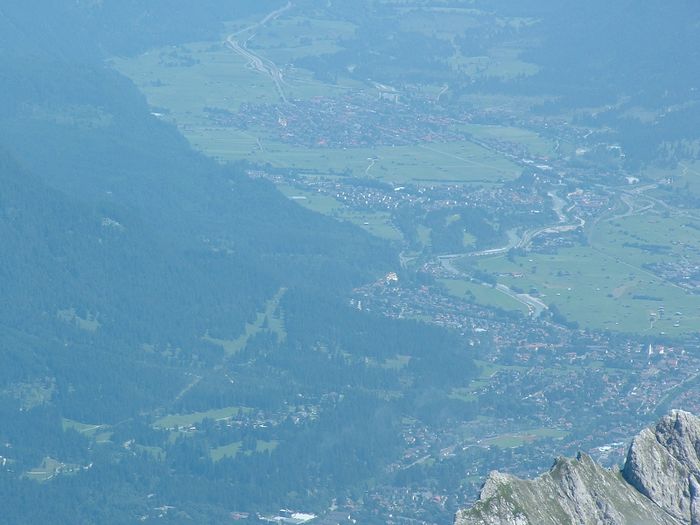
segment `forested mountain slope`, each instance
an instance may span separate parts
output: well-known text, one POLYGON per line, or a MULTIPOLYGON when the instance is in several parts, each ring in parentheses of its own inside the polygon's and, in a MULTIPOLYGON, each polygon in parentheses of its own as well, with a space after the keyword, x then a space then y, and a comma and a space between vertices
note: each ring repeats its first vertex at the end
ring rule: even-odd
POLYGON ((235 511, 255 511, 297 505, 313 510, 340 495, 357 493, 397 455, 402 416, 423 412, 434 417, 471 417, 471 409, 456 402, 435 413, 435 379, 443 368, 453 372, 441 381, 440 394, 446 398, 453 382, 464 382, 475 373, 473 363, 453 333, 417 322, 394 321, 350 308, 346 295, 352 287, 375 280, 399 266, 394 248, 354 226, 311 212, 288 200, 268 182, 248 178, 242 165, 221 165, 193 151, 175 128, 158 120, 132 83, 104 64, 109 55, 146 50, 148 46, 218 34, 221 18, 261 13, 268 2, 166 2, 82 2, 45 0, 0 6, 0 377, 0 498, 7 504, 2 518, 12 523, 130 523, 152 517, 168 522, 222 523, 235 511))

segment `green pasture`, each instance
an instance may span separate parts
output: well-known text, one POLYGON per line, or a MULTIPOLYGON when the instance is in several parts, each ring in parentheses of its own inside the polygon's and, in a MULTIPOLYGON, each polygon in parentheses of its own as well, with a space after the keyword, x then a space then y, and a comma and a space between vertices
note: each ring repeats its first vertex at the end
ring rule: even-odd
POLYGON ((258 440, 256 444, 256 453, 272 452, 279 446, 279 441, 275 440, 266 441, 264 440, 258 440))
POLYGON ((354 176, 369 177, 396 184, 415 183, 424 185, 454 183, 493 184, 517 178, 521 171, 519 167, 501 156, 471 142, 461 142, 368 148, 310 148, 292 145, 257 134, 253 131, 243 131, 202 125, 185 127, 181 129, 194 146, 207 154, 224 161, 247 160, 252 163, 282 168, 292 168, 301 173, 331 175, 347 172, 354 176))
POLYGON ((133 80, 144 93, 152 107, 167 108, 170 117, 183 127, 206 123, 204 107, 213 107, 237 111, 241 103, 277 103, 279 99, 273 83, 269 78, 247 67, 246 60, 220 42, 199 43, 155 49, 133 58, 116 58, 111 63, 121 72, 133 80), (193 60, 193 65, 173 65, 169 59, 174 52, 193 60))
POLYGON ((684 216, 645 214, 626 217, 598 223, 590 236, 591 245, 632 264, 661 262, 674 260, 684 255, 691 256, 700 249, 700 221, 684 216))
POLYGON ((279 184, 278 189, 286 196, 300 205, 317 212, 328 215, 341 220, 350 222, 364 229, 375 236, 391 241, 402 240, 402 234, 393 224, 391 220, 391 214, 388 212, 352 210, 333 197, 306 189, 300 188, 286 184, 279 184))
MULTIPOLYGON (((395 183, 415 182, 424 184, 455 183, 495 183, 516 178, 521 169, 503 157, 477 145, 466 142, 443 144, 428 143, 409 146, 346 149, 295 147, 255 129, 243 131, 213 126, 203 108, 214 107, 236 112, 242 103, 279 103, 278 96, 271 79, 247 67, 246 61, 224 45, 223 41, 155 49, 132 59, 116 58, 112 62, 115 67, 134 81, 145 94, 150 104, 163 119, 174 122, 195 148, 223 161, 240 160, 316 173, 349 172, 355 175, 373 177, 395 183)), ((291 68, 285 78, 289 98, 306 98, 321 95, 334 95, 340 90, 360 87, 345 79, 335 86, 314 80, 307 71, 291 68)), ((535 143, 535 138, 521 133, 517 139, 535 143)), ((516 132, 510 130, 503 132, 512 138, 516 132)), ((287 20, 285 24, 295 24, 299 21, 287 20)))
POLYGON ((247 408, 234 406, 206 411, 187 414, 176 414, 163 417, 154 422, 154 427, 165 429, 169 428, 188 427, 195 424, 200 423, 205 419, 211 419, 216 421, 220 421, 230 419, 239 415, 239 414, 251 411, 247 408))
POLYGON ((57 314, 57 318, 69 324, 73 324, 82 330, 89 332, 96 332, 100 328, 101 324, 95 315, 88 313, 86 318, 79 317, 74 308, 69 308, 71 309, 58 310, 57 314))
POLYGON ((65 467, 64 464, 57 460, 47 456, 42 461, 38 467, 31 469, 24 473, 24 477, 31 480, 43 482, 49 480, 59 473, 61 469, 65 467))
MULTIPOLYGON (((451 392, 448 396, 451 399, 467 402, 472 402, 477 400, 478 396, 473 392, 477 389, 469 388, 453 388, 451 392)), ((478 386, 484 386, 480 381, 474 381, 480 385, 478 386)))
POLYGON ((431 236, 432 232, 432 229, 422 224, 417 224, 417 231, 418 239, 424 248, 432 247, 432 240, 431 236))
POLYGON ((554 154, 555 144, 553 140, 543 137, 536 132, 516 127, 490 125, 466 124, 461 126, 461 129, 472 135, 475 139, 490 140, 496 139, 500 141, 509 142, 521 145, 527 148, 530 153, 545 156, 554 154))
MULTIPOLYGON (((521 171, 519 167, 501 156, 477 145, 467 142, 409 145, 392 147, 386 146, 371 148, 309 148, 291 145, 274 140, 259 139, 263 147, 257 147, 250 140, 246 142, 241 136, 232 134, 234 148, 229 158, 222 143, 223 131, 217 135, 212 154, 227 160, 240 159, 241 150, 248 150, 247 160, 260 164, 268 163, 275 167, 293 168, 303 173, 316 174, 331 174, 349 171, 352 175, 372 178, 397 184, 414 182, 423 184, 466 183, 493 184, 517 178, 521 171)), ((208 153, 208 141, 201 141, 193 143, 208 153)))
POLYGON ((210 456, 213 461, 217 462, 225 458, 235 458, 242 446, 242 442, 238 441, 230 444, 215 448, 210 450, 210 456))
POLYGON ((408 366, 411 360, 411 356, 403 355, 397 355, 396 357, 390 358, 385 359, 381 366, 386 369, 394 370, 399 371, 408 366))
POLYGON ((507 295, 490 286, 484 285, 466 280, 456 279, 439 279, 438 282, 443 285, 448 292, 452 295, 459 298, 472 298, 475 303, 507 310, 516 310, 526 314, 529 312, 526 306, 507 295))
MULTIPOLYGON (((671 183, 670 187, 664 185, 662 189, 650 192, 652 195, 662 199, 668 198, 670 189, 670 193, 690 194, 697 198, 700 197, 700 161, 685 160, 678 163, 675 168, 660 168, 651 166, 646 168, 642 173, 643 178, 655 181, 670 179, 671 183)), ((700 155, 700 141, 696 141, 693 146, 685 145, 694 150, 696 155, 700 155)))
POLYGON ((482 259, 477 264, 482 270, 497 274, 499 281, 513 289, 521 289, 526 292, 537 291, 544 302, 550 305, 555 305, 566 318, 585 327, 654 335, 662 334, 679 335, 697 330, 700 319, 700 302, 697 297, 658 278, 653 274, 637 266, 640 256, 629 250, 623 251, 614 244, 615 239, 609 239, 601 250, 594 246, 562 249, 556 255, 529 254, 523 257, 516 257, 511 261, 504 257, 482 259), (662 319, 658 318, 658 312, 660 305, 669 313, 662 319), (676 316, 674 312, 681 312, 682 316, 676 316))
POLYGON ((514 448, 528 444, 544 438, 563 439, 568 436, 568 432, 562 431, 557 429, 545 428, 538 428, 519 432, 508 433, 493 437, 487 438, 481 441, 481 444, 495 446, 501 448, 514 448))
POLYGON ((448 397, 452 399, 468 402, 476 401, 478 398, 478 391, 487 386, 492 382, 493 378, 499 371, 506 370, 517 370, 523 372, 527 371, 529 367, 518 365, 501 365, 485 361, 475 360, 475 364, 479 367, 479 376, 464 387, 454 387, 451 391, 448 397))
POLYGON ((63 418, 62 421, 62 427, 64 431, 71 429, 89 437, 95 437, 100 431, 105 429, 107 427, 105 425, 95 424, 91 424, 83 423, 69 419, 63 418))

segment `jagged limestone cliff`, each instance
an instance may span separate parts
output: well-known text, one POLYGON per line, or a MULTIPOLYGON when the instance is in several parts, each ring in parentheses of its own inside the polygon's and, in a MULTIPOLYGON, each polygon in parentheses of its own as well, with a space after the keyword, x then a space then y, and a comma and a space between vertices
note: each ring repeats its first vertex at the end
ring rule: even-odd
POLYGON ((634 439, 629 449, 623 473, 627 481, 636 489, 683 523, 700 525, 700 419, 684 411, 674 411, 659 422, 656 427, 644 430, 634 439))
POLYGON ((630 447, 625 465, 621 472, 605 469, 583 454, 575 459, 558 459, 550 471, 534 481, 523 480, 495 472, 490 475, 481 492, 479 500, 472 508, 458 513, 454 525, 700 525, 700 419, 684 411, 673 411, 662 419, 654 428, 646 429, 637 436, 630 447))

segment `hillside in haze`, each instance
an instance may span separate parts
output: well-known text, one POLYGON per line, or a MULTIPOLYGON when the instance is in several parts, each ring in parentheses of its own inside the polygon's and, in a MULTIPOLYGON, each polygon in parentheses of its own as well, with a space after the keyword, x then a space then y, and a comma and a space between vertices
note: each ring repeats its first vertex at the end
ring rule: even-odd
POLYGON ((551 472, 583 470, 629 495, 622 478, 595 465, 620 462, 629 439, 672 407, 698 412, 700 292, 700 140, 698 133, 698 12, 693 3, 518 2, 511 0, 360 0, 353 2, 302 0, 28 0, 0 5, 0 415, 0 494, 7 523, 338 523, 444 525, 473 502, 489 470, 508 472, 507 482, 531 495, 539 483, 513 481, 543 471, 553 455, 588 454, 551 472))
POLYGON ((3 366, 0 404, 3 415, 0 492, 11 505, 4 516, 11 522, 129 522, 177 499, 177 511, 166 517, 172 522, 218 523, 233 510, 303 505, 365 483, 364 479, 392 457, 399 406, 380 392, 401 388, 397 373, 376 364, 400 354, 415 356, 416 396, 429 387, 431 368, 444 366, 470 374, 471 360, 464 360, 450 333, 414 322, 401 323, 351 310, 343 297, 350 288, 383 275, 398 266, 397 252, 358 228, 311 212, 286 199, 267 182, 246 177, 241 166, 222 166, 193 151, 175 129, 158 121, 131 83, 103 64, 105 56, 207 32, 219 17, 238 15, 222 4, 209 11, 185 4, 174 12, 164 4, 142 5, 33 2, 2 7, 2 86, 0 176, 0 208, 3 366), (444 362, 416 367, 428 350, 444 362), (202 422, 208 430, 191 437, 181 430, 202 422), (187 426, 169 422, 168 414, 182 414, 187 426), (150 18, 163 30, 143 34, 150 18))

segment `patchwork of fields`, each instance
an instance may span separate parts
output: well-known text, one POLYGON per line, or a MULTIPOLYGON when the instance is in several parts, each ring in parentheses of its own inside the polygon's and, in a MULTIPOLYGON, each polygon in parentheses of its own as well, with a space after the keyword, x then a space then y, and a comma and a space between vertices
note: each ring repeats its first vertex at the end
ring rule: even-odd
MULTIPOLYGON (((211 109, 235 114, 243 107, 273 107, 280 103, 280 94, 272 78, 224 43, 228 35, 234 35, 243 48, 279 69, 280 87, 290 101, 324 100, 360 92, 380 96, 386 89, 392 97, 394 88, 368 81, 360 82, 349 74, 325 80, 294 63, 340 51, 342 40, 352 39, 357 29, 352 23, 322 17, 297 17, 293 11, 257 27, 254 20, 228 25, 220 41, 154 49, 138 57, 114 59, 113 64, 136 83, 145 94, 157 117, 176 124, 194 148, 222 161, 242 161, 308 178, 352 176, 398 185, 434 186, 456 184, 495 187, 519 177, 523 167, 484 143, 507 143, 542 158, 559 154, 571 147, 519 126, 463 123, 458 131, 474 141, 420 141, 392 146, 358 147, 307 146, 281 140, 279 134, 262 125, 232 126, 211 120, 211 109)), ((476 269, 497 276, 497 281, 520 293, 528 293, 555 307, 566 318, 583 327, 649 334, 686 334, 700 321, 700 306, 696 296, 647 267, 700 250, 697 226, 687 215, 659 214, 658 207, 645 216, 631 215, 587 224, 585 230, 589 245, 558 250, 555 254, 530 253, 513 257, 501 255, 465 260, 467 273, 476 269)), ((279 190, 302 206, 357 225, 376 236, 395 242, 406 241, 390 210, 356 210, 328 194, 279 181, 279 190)), ((465 57, 458 51, 446 58, 453 69, 470 76, 511 78, 536 73, 536 67, 520 60, 523 43, 515 41, 509 46, 491 50, 483 57, 465 57)), ((397 2, 394 7, 406 10, 401 22, 405 29, 447 42, 468 27, 482 24, 485 14, 476 10, 436 7, 428 24, 424 15, 417 16, 410 5, 397 2)), ((527 313, 525 306, 501 290, 457 277, 440 281, 447 293, 484 305, 527 313)), ((511 111, 542 103, 544 99, 468 93, 463 98, 471 105, 511 111)), ((253 322, 237 340, 226 340, 206 335, 206 339, 232 354, 239 350, 265 319, 273 320, 269 311, 253 322)), ((671 189, 681 187, 694 194, 700 172, 693 164, 682 166, 668 176, 677 176, 671 189)), ((418 242, 428 254, 432 249, 430 228, 417 223, 418 242)), ((417 88, 437 100, 448 91, 448 86, 426 84, 417 88)), ((500 20, 501 27, 523 28, 534 21, 526 19, 500 20)), ((645 175, 656 179, 666 174, 658 170, 645 175)), ((465 232, 465 253, 471 235, 465 232)))

